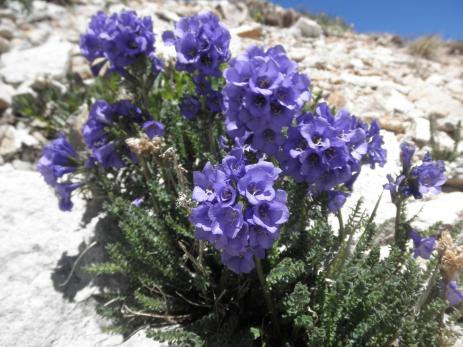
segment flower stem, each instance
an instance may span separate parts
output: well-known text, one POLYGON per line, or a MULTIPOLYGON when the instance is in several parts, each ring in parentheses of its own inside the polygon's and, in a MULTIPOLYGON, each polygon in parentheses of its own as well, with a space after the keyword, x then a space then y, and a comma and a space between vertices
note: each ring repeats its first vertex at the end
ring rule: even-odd
POLYGON ((398 246, 401 250, 405 249, 405 236, 403 232, 403 228, 401 224, 402 213, 402 200, 398 199, 395 204, 396 206, 396 210, 394 234, 394 239, 396 246, 398 246))
POLYGON ((263 273, 261 262, 259 258, 255 256, 256 269, 259 280, 264 296, 267 308, 271 314, 272 320, 272 324, 276 332, 277 340, 281 340, 281 332, 279 322, 270 293, 268 289, 264 274, 263 273))
MULTIPOLYGON (((142 155, 139 155, 138 158, 141 165, 142 170, 141 170, 143 174, 146 181, 147 186, 149 187, 149 184, 151 177, 150 171, 144 158, 142 155)), ((159 214, 159 207, 157 202, 151 192, 150 193, 150 197, 155 214, 159 214)))
POLYGON ((338 235, 339 241, 339 248, 344 243, 345 233, 344 224, 342 216, 341 210, 338 210, 336 213, 339 223, 339 237, 338 235))
POLYGON ((417 302, 415 306, 415 314, 418 316, 423 306, 431 293, 433 287, 438 275, 439 275, 439 268, 440 260, 439 260, 434 270, 433 271, 432 276, 429 278, 428 283, 425 289, 422 293, 417 302))

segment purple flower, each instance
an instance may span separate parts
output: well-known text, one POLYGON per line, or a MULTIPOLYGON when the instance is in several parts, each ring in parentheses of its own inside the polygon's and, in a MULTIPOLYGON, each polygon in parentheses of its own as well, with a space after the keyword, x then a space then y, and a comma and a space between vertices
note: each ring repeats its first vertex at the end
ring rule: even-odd
POLYGON ((436 246, 436 238, 432 236, 427 238, 424 238, 419 234, 415 231, 413 229, 410 233, 410 237, 413 241, 414 247, 414 256, 415 258, 420 257, 424 259, 429 259, 436 246))
POLYGON ((270 125, 264 126, 255 132, 253 136, 251 144, 253 148, 261 151, 269 155, 275 155, 278 151, 280 147, 284 142, 284 137, 282 134, 280 129, 275 129, 270 125))
POLYGON ((412 193, 417 200, 427 193, 434 194, 434 195, 440 193, 442 188, 446 181, 445 173, 445 167, 443 161, 432 162, 429 157, 429 160, 423 160, 423 163, 419 166, 413 167, 410 174, 410 179, 412 182, 412 193))
POLYGON ((410 194, 408 193, 404 194, 404 187, 409 187, 405 185, 401 185, 402 181, 405 180, 405 176, 402 175, 397 177, 395 181, 393 177, 389 174, 387 175, 388 183, 384 185, 384 189, 389 190, 391 197, 391 199, 394 203, 399 197, 399 192, 401 193, 405 196, 409 196, 410 194))
POLYGON ((374 120, 371 124, 369 129, 367 133, 367 139, 368 143, 367 152, 368 163, 370 163, 371 168, 375 168, 375 164, 379 164, 382 168, 386 162, 387 152, 382 146, 384 143, 382 136, 380 134, 380 128, 378 120, 374 120))
POLYGON ((265 51, 257 47, 251 47, 246 53, 231 60, 229 66, 224 72, 224 76, 227 83, 222 91, 226 128, 231 137, 239 137, 246 141, 255 149, 271 155, 276 155, 284 140, 282 133, 282 128, 290 125, 293 118, 300 113, 305 102, 309 101, 310 95, 309 89, 310 81, 306 76, 297 73, 295 63, 289 59, 281 46, 277 46, 265 51))
POLYGON ((143 204, 144 200, 142 197, 139 197, 135 199, 130 203, 134 206, 139 207, 143 204))
POLYGON ((209 216, 212 222, 211 226, 211 230, 212 234, 219 235, 223 235, 230 239, 234 239, 238 233, 241 229, 244 221, 242 211, 242 206, 238 204, 234 206, 229 206, 218 204, 213 204, 209 210, 209 216))
POLYGON ((214 167, 208 161, 202 172, 193 172, 194 187, 192 195, 194 200, 200 204, 191 210, 190 221, 196 229, 195 237, 209 242, 222 253, 221 259, 224 265, 237 274, 250 272, 255 266, 253 256, 261 258, 265 257, 265 250, 270 249, 279 235, 278 230, 279 226, 288 220, 289 212, 286 203, 286 193, 282 190, 274 190, 273 185, 281 171, 270 162, 260 161, 256 164, 246 165, 245 154, 242 147, 234 147, 222 161, 221 165, 214 167))
POLYGON ((257 164, 246 166, 246 173, 238 182, 238 189, 241 195, 246 197, 250 204, 255 205, 262 201, 270 201, 275 199, 275 191, 273 188, 273 184, 281 171, 268 162, 261 161, 257 164))
POLYGON ((222 161, 221 169, 227 176, 237 181, 245 174, 246 168, 244 155, 243 148, 237 147, 231 150, 229 155, 226 156, 222 161))
POLYGON ((214 187, 217 187, 217 184, 226 184, 226 176, 224 172, 215 168, 208 162, 205 166, 202 172, 196 171, 193 174, 193 180, 195 185, 192 196, 194 201, 203 202, 207 201, 211 202, 216 199, 216 192, 214 187))
POLYGON ((164 136, 165 130, 164 125, 160 122, 152 120, 150 121, 146 121, 143 125, 142 127, 145 132, 150 139, 152 139, 155 137, 160 137, 164 136))
POLYGON ((235 189, 232 185, 223 182, 219 182, 214 185, 214 190, 216 193, 216 197, 219 203, 223 206, 229 206, 234 204, 236 199, 237 193, 235 189))
POLYGON ((108 16, 102 12, 98 12, 91 20, 87 32, 80 39, 80 46, 82 55, 88 59, 92 64, 92 70, 95 75, 98 74, 105 61, 109 62, 111 70, 124 74, 124 69, 128 66, 136 62, 141 57, 147 57, 152 63, 153 71, 156 71, 160 66, 159 60, 154 57, 154 44, 155 40, 153 30, 153 25, 150 17, 139 18, 135 11, 124 11, 108 16), (97 59, 103 59, 100 63, 97 59))
POLYGON ((327 104, 323 102, 317 105, 314 113, 309 112, 300 114, 296 119, 295 126, 291 126, 287 132, 287 137, 276 156, 285 173, 293 177, 296 182, 307 182, 309 194, 326 202, 330 211, 335 212, 344 204, 348 195, 346 191, 351 190, 354 183, 359 175, 363 164, 369 164, 373 167, 377 164, 381 165, 385 163, 386 151, 382 148, 383 140, 379 133, 379 126, 377 122, 373 122, 370 128, 360 120, 342 108, 337 114, 333 114, 327 104))
POLYGON ((59 178, 68 173, 74 172, 77 169, 78 159, 77 153, 62 133, 61 132, 55 140, 44 148, 43 153, 37 164, 37 169, 42 175, 47 183, 52 186, 56 185, 59 178))
POLYGON ((139 126, 146 126, 145 130, 148 135, 163 132, 163 127, 161 123, 155 122, 145 122, 145 117, 140 109, 127 100, 120 101, 110 104, 103 100, 96 100, 89 113, 89 117, 82 130, 83 136, 88 148, 92 150, 92 155, 96 161, 100 163, 105 168, 113 168, 118 169, 127 165, 122 158, 127 157, 132 161, 136 160, 135 156, 131 153, 125 142, 126 137, 115 136, 115 134, 122 132, 128 137, 131 135, 137 135, 135 124, 139 126))
POLYGON ((400 155, 402 164, 404 171, 404 173, 408 173, 411 167, 412 158, 414 154, 415 150, 415 146, 412 144, 405 142, 404 142, 400 145, 401 153, 400 155))
POLYGON ((249 250, 250 251, 245 251, 239 255, 230 255, 227 251, 222 252, 221 257, 222 262, 232 271, 237 274, 248 273, 254 269, 255 265, 253 257, 253 252, 249 250))
POLYGON ((230 55, 229 46, 231 37, 229 32, 219 21, 218 17, 211 12, 205 12, 194 16, 188 17, 184 17, 177 22, 174 32, 166 31, 163 35, 164 42, 169 45, 174 45, 177 53, 177 58, 176 67, 179 71, 198 72, 200 75, 220 77, 221 75, 220 65, 229 59, 230 55))
POLYGON ((71 195, 74 190, 81 186, 81 183, 73 183, 68 180, 63 182, 64 175, 73 173, 77 170, 78 162, 78 155, 63 134, 59 134, 59 136, 51 143, 44 148, 43 155, 39 160, 37 166, 38 171, 41 173, 47 183, 54 189, 59 201, 59 208, 63 211, 69 211, 72 209, 73 205, 71 201, 71 195))
POLYGON ((453 306, 457 305, 463 301, 463 294, 459 289, 458 291, 458 286, 456 280, 454 280, 450 281, 446 286, 443 281, 441 279, 440 286, 441 295, 445 296, 451 305, 453 306))
POLYGON ((344 204, 346 201, 348 194, 344 192, 336 191, 328 191, 328 201, 327 205, 330 211, 333 213, 337 212, 344 204))
POLYGON ((201 204, 196 207, 192 211, 190 218, 190 222, 196 227, 197 232, 202 232, 202 235, 207 236, 200 239, 209 239, 206 237, 210 234, 206 232, 210 232, 212 227, 212 221, 209 215, 209 210, 212 205, 206 204, 201 204))
POLYGON ((412 167, 411 161, 415 148, 412 144, 403 143, 401 146, 401 156, 403 167, 402 174, 395 179, 390 175, 387 176, 389 183, 383 186, 390 191, 392 200, 395 201, 412 196, 416 199, 421 199, 426 194, 438 194, 441 190, 446 181, 444 161, 433 161, 429 153, 425 155, 421 164, 412 167))
POLYGON ((271 201, 262 201, 253 207, 252 212, 252 223, 262 227, 271 232, 276 232, 279 226, 287 221, 289 217, 289 211, 286 205, 286 192, 281 190, 277 190, 275 200, 271 201))
POLYGON ((65 211, 69 211, 73 208, 73 204, 71 200, 71 195, 73 191, 81 186, 81 184, 79 183, 60 183, 55 186, 55 191, 58 197, 60 210, 65 211))
POLYGON ((260 226, 256 225, 251 225, 249 228, 249 244, 252 249, 257 250, 263 250, 270 249, 273 245, 273 244, 279 236, 279 232, 277 231, 272 232, 260 226))
POLYGON ((191 120, 195 118, 198 114, 201 108, 201 105, 198 99, 192 96, 187 96, 183 98, 182 99, 180 105, 180 111, 183 117, 189 120, 191 120))
POLYGON ((119 169, 125 166, 124 162, 121 155, 120 155, 115 143, 111 141, 93 149, 93 155, 96 160, 105 168, 110 168, 119 169))

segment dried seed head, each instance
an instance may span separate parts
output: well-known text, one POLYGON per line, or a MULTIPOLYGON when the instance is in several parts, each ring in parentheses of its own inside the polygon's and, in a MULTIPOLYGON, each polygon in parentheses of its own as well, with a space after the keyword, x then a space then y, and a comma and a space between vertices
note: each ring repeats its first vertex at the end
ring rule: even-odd
POLYGON ((191 194, 188 194, 180 192, 176 202, 176 206, 179 207, 184 208, 190 211, 194 206, 195 204, 191 198, 191 194))
POLYGON ((163 158, 169 160, 169 161, 173 161, 177 160, 177 156, 175 151, 174 148, 170 147, 162 154, 162 156, 163 158))
POLYGON ((447 231, 443 231, 440 236, 438 240, 438 244, 437 247, 439 252, 443 252, 447 249, 449 249, 453 247, 453 241, 451 236, 449 232, 447 231))
POLYGON ((446 230, 441 235, 438 241, 438 249, 440 254, 442 254, 440 268, 441 273, 443 277, 446 282, 450 282, 451 280, 455 279, 459 271, 463 270, 463 246, 454 246, 453 241, 450 235, 446 230))
POLYGON ((154 145, 153 144, 146 136, 142 136, 141 138, 130 138, 125 141, 131 150, 133 152, 138 155, 144 155, 152 153, 154 149, 154 145))

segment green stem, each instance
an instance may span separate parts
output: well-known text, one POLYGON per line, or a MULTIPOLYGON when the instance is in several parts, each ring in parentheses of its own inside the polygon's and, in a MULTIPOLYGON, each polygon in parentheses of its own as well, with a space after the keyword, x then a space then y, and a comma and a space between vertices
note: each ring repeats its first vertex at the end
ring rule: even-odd
POLYGON ((398 199, 395 205, 396 205, 395 227, 394 229, 395 231, 394 237, 395 243, 398 246, 402 249, 406 248, 405 247, 405 243, 401 222, 402 199, 398 199))
MULTIPOLYGON (((146 162, 143 156, 139 154, 138 158, 141 165, 143 175, 146 181, 146 183, 148 186, 149 188, 149 182, 151 179, 151 175, 146 162)), ((152 203, 154 211, 157 214, 159 214, 159 208, 157 202, 154 198, 150 191, 150 199, 152 203)))
POLYGON ((427 287, 426 288, 423 292, 419 298, 415 307, 415 314, 418 316, 424 304, 427 300, 431 292, 432 288, 433 287, 437 277, 439 274, 439 268, 440 260, 439 260, 434 270, 432 275, 428 281, 427 287))
POLYGON ((255 257, 256 269, 259 280, 264 296, 265 301, 268 309, 271 315, 274 329, 276 329, 276 333, 278 340, 281 340, 281 332, 278 317, 276 313, 272 299, 264 276, 260 259, 256 255, 255 257))
POLYGON ((345 233, 344 225, 342 215, 341 210, 338 210, 336 213, 339 223, 339 248, 344 243, 345 233))

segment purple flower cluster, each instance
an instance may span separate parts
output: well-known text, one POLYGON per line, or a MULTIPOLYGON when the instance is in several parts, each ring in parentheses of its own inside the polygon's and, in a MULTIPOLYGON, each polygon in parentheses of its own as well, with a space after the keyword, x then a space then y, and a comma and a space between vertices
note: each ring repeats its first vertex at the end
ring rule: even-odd
POLYGON ((96 75, 107 60, 110 64, 110 68, 119 73, 124 74, 124 69, 128 66, 134 63, 141 57, 147 57, 152 63, 154 71, 158 70, 161 66, 160 62, 154 55, 154 46, 155 40, 152 21, 150 17, 139 18, 135 11, 123 11, 109 16, 102 12, 99 12, 92 18, 87 31, 80 39, 80 46, 82 54, 85 57, 92 63, 92 72, 96 75))
POLYGON ((290 60, 281 46, 275 46, 265 52, 257 47, 252 47, 243 55, 231 60, 229 68, 223 72, 227 83, 223 91, 224 99, 225 123, 228 134, 242 143, 249 145, 254 151, 278 158, 284 173, 291 176, 298 182, 307 182, 310 193, 317 196, 324 194, 328 202, 329 209, 334 212, 342 206, 348 196, 345 192, 335 189, 342 184, 350 190, 363 164, 368 163, 374 168, 375 164, 384 165, 386 158, 386 152, 382 147, 383 142, 378 122, 373 122, 370 128, 364 123, 343 109, 334 117, 326 103, 321 103, 317 106, 315 114, 302 112, 304 104, 310 99, 310 81, 305 75, 298 73, 296 63, 290 60))
POLYGON ((422 160, 422 164, 412 167, 412 159, 416 148, 412 144, 406 143, 401 143, 401 158, 403 169, 401 174, 394 180, 391 175, 386 176, 389 182, 383 187, 389 190, 393 201, 406 198, 412 196, 416 199, 421 199, 424 195, 429 193, 434 194, 441 192, 442 187, 446 181, 445 173, 445 167, 443 161, 433 161, 431 156, 428 152, 422 160))
MULTIPOLYGON (((229 46, 231 37, 229 31, 219 21, 218 17, 211 12, 205 12, 193 16, 181 18, 177 23, 174 31, 167 31, 163 33, 163 39, 166 44, 174 45, 177 53, 176 69, 180 71, 186 71, 191 73, 198 72, 199 76, 212 76, 221 77, 221 64, 227 61, 230 57, 230 53, 229 46)), ((199 77, 196 85, 201 86, 203 79, 199 77)))
POLYGON ((382 148, 382 137, 379 133, 379 126, 377 122, 373 122, 370 128, 356 117, 350 114, 345 110, 340 110, 337 115, 332 114, 330 109, 326 103, 321 103, 317 105, 315 113, 306 113, 297 118, 297 126, 288 129, 288 136, 277 155, 284 172, 294 178, 296 182, 307 182, 310 193, 316 196, 325 195, 329 209, 333 212, 337 211, 345 202, 347 195, 344 191, 337 190, 341 185, 351 191, 352 186, 359 174, 363 164, 369 164, 373 167, 377 164, 383 166, 386 161, 386 150, 382 148))
POLYGON ((99 163, 105 168, 113 168, 117 169, 125 166, 123 159, 124 155, 133 161, 137 161, 135 155, 130 152, 123 140, 134 134, 138 131, 137 127, 142 128, 149 137, 160 136, 164 135, 164 128, 161 123, 147 119, 140 109, 127 100, 120 101, 110 104, 103 100, 97 100, 93 105, 89 113, 89 117, 83 128, 83 136, 88 148, 92 150, 92 158, 99 163))
POLYGON ((231 37, 229 31, 219 21, 218 17, 210 12, 205 12, 197 15, 180 19, 174 31, 165 31, 162 38, 167 45, 174 45, 177 53, 176 69, 180 71, 185 71, 189 72, 196 89, 197 96, 192 95, 188 95, 184 97, 181 103, 181 114, 188 120, 194 119, 201 109, 201 104, 198 97, 204 97, 209 109, 212 113, 220 112, 222 103, 222 94, 212 88, 211 77, 222 77, 221 65, 229 60, 230 56, 229 46, 231 37))
POLYGON ((80 183, 64 182, 60 182, 64 175, 72 173, 77 170, 78 162, 78 155, 74 149, 62 133, 55 140, 44 148, 43 153, 37 164, 37 168, 49 185, 54 188, 59 200, 59 208, 63 211, 68 211, 72 209, 71 193, 80 186, 80 183))
POLYGON ((231 270, 237 274, 250 272, 255 266, 253 255, 261 258, 265 257, 265 250, 270 248, 279 235, 278 227, 288 220, 289 212, 286 203, 287 196, 284 190, 274 189, 273 185, 282 171, 269 162, 260 161, 256 164, 246 165, 242 148, 234 148, 218 167, 214 167, 208 162, 202 172, 194 172, 194 182, 193 199, 200 204, 193 209, 190 219, 196 228, 197 239, 206 240, 213 244, 215 248, 221 251, 222 262, 231 270))
POLYGON ((311 81, 304 75, 297 72, 297 64, 288 58, 283 47, 279 45, 265 51, 258 47, 252 47, 245 53, 231 60, 230 65, 224 72, 226 84, 222 91, 224 99, 225 124, 228 134, 233 138, 238 138, 251 144, 252 148, 270 155, 275 155, 284 141, 283 128, 289 126, 295 116, 299 114, 303 106, 310 98, 309 86, 311 81))

